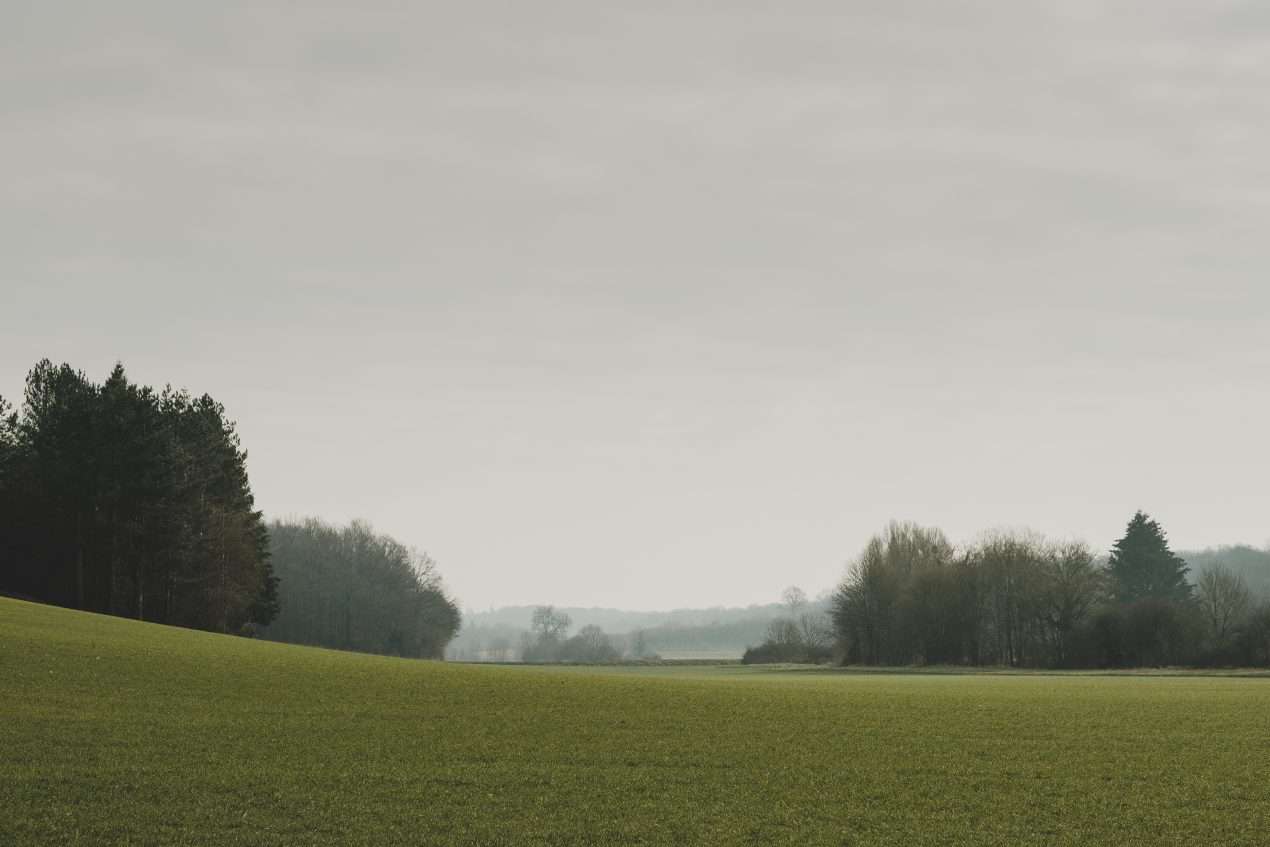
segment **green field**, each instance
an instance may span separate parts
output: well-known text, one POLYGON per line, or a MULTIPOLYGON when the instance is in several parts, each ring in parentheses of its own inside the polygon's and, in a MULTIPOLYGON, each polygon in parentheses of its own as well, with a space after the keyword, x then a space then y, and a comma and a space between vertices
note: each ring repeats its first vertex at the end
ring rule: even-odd
POLYGON ((1270 679, 1216 677, 873 674, 717 668, 566 669, 459 666, 331 652, 173 629, 0 599, 0 844, 288 844, 1177 844, 1270 844, 1270 679))

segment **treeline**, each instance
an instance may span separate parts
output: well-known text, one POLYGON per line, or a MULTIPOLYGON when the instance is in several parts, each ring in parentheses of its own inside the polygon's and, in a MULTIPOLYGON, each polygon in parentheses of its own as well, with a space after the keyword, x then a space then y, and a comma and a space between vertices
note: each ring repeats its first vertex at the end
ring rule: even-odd
POLYGON ((267 533, 248 481, 245 452, 223 406, 208 395, 196 396, 169 387, 159 391, 131 382, 120 365, 99 385, 71 366, 43 360, 28 373, 20 413, 0 397, 0 591, 62 606, 223 632, 237 632, 270 622, 278 612, 277 581, 270 567, 267 533))
POLYGON ((459 610, 445 592, 433 560, 360 522, 337 528, 314 519, 288 522, 276 521, 269 526, 273 567, 280 581, 281 612, 263 634, 269 639, 365 652, 425 658, 440 658, 461 624, 459 610))
POLYGON ((1270 665, 1270 603, 1256 601, 1243 576, 1215 562, 1207 565, 1194 585, 1188 580, 1188 563, 1171 551, 1160 525, 1139 511, 1103 563, 1086 544, 1051 542, 1032 534, 996 534, 958 551, 939 530, 896 522, 870 541, 833 597, 832 618, 842 661, 870 665, 954 664, 1026 667, 1123 667, 1177 665, 1270 665))

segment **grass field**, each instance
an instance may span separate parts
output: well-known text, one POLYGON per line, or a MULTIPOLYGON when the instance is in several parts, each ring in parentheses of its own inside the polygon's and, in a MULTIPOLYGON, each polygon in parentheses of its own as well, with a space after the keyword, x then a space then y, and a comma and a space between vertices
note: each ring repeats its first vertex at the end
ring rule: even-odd
POLYGON ((458 666, 346 654, 172 629, 0 599, 0 844, 236 844, 1050 844, 1191 845, 1270 843, 1270 681, 1266 679, 1129 676, 853 674, 725 667, 577 669, 458 666))

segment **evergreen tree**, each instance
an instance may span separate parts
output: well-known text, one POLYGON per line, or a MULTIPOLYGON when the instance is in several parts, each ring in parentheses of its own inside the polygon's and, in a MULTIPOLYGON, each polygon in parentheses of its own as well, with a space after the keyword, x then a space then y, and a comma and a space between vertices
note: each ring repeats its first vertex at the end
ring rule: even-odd
POLYGON ((1120 603, 1131 603, 1148 598, 1186 603, 1191 597, 1191 586, 1186 578, 1188 568, 1185 561, 1170 550, 1166 536, 1160 525, 1142 511, 1138 511, 1129 523, 1124 536, 1116 542, 1110 556, 1108 571, 1114 587, 1116 598, 1120 603))
POLYGON ((278 612, 277 581, 270 568, 267 530, 253 499, 247 477, 245 452, 222 406, 209 397, 194 398, 168 389, 161 394, 130 382, 120 364, 100 386, 66 364, 56 366, 44 359, 28 373, 22 414, 16 417, 0 399, 0 590, 47 602, 165 623, 235 632, 249 624, 266 625, 278 612))
MULTIPOLYGON (((20 444, 18 434, 18 418, 17 414, 6 400, 0 395, 0 493, 7 491, 9 487, 9 482, 16 468, 20 454, 20 444)), ((4 501, 0 501, 2 507, 4 501)))
POLYGON ((23 410, 18 432, 29 466, 21 477, 25 490, 18 490, 28 516, 29 543, 41 548, 39 557, 49 564, 43 574, 32 574, 30 588, 41 582, 47 594, 62 604, 97 611, 105 611, 94 599, 94 582, 89 550, 98 482, 98 460, 91 432, 100 389, 66 363, 56 367, 47 359, 38 362, 27 377, 23 410))

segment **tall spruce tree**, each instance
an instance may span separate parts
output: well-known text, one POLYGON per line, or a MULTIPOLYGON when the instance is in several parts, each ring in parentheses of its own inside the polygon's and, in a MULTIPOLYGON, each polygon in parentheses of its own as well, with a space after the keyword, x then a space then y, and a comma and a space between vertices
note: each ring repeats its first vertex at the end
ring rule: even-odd
POLYGON ((1137 511, 1127 526, 1125 535, 1116 542, 1111 553, 1108 568, 1114 587, 1117 600, 1125 604, 1148 598, 1155 598, 1178 602, 1188 601, 1191 597, 1192 588, 1186 577, 1188 569, 1185 561, 1170 550, 1165 533, 1159 524, 1142 511, 1137 511))

